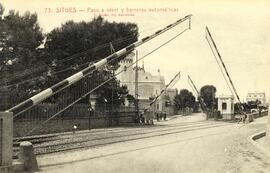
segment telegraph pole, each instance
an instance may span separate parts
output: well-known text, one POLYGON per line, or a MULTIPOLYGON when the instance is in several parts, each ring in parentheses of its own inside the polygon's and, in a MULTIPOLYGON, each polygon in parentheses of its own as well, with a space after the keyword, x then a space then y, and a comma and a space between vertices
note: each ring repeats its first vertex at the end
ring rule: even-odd
POLYGON ((139 102, 138 97, 138 52, 136 49, 136 60, 135 75, 135 107, 136 117, 140 116, 139 115, 139 109, 138 100, 139 102))
MULTIPOLYGON (((114 107, 113 103, 114 105, 114 89, 116 89, 116 86, 114 86, 114 82, 112 82, 111 91, 112 91, 111 94, 111 113, 108 115, 110 116, 109 121, 109 126, 113 125, 112 124, 112 118, 114 118, 114 112, 113 112, 114 110, 113 105, 114 107)), ((110 46, 111 54, 115 53, 115 50, 112 44, 112 42, 110 42, 110 46)), ((114 66, 112 69, 112 76, 115 76, 114 66)))

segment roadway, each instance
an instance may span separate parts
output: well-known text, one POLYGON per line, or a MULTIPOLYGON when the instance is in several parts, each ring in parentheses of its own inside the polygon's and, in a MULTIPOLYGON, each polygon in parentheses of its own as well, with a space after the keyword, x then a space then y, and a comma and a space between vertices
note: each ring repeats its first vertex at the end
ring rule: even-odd
POLYGON ((270 159, 249 142, 247 138, 251 135, 265 129, 267 117, 263 117, 250 124, 240 124, 228 122, 205 121, 201 113, 189 116, 176 116, 168 121, 164 121, 156 122, 155 126, 118 128, 107 130, 102 130, 92 131, 89 136, 97 135, 102 138, 96 141, 92 139, 92 143, 98 143, 98 145, 85 149, 38 156, 38 162, 41 167, 41 172, 50 173, 87 173, 92 172, 99 173, 108 172, 127 173, 125 172, 137 173, 148 172, 146 173, 169 172, 175 173, 184 172, 194 173, 201 172, 205 173, 218 172, 239 173, 270 172, 270 159), (109 139, 105 139, 101 136, 113 137, 109 139), (121 130, 122 136, 118 135, 121 130))

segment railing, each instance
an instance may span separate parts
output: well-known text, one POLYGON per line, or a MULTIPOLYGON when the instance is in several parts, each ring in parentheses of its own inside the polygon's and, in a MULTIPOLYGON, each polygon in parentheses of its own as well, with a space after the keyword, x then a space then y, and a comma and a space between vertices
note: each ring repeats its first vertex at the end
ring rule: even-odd
POLYGON ((268 110, 263 110, 260 112, 256 112, 246 114, 253 117, 253 118, 257 118, 263 116, 268 115, 268 110))

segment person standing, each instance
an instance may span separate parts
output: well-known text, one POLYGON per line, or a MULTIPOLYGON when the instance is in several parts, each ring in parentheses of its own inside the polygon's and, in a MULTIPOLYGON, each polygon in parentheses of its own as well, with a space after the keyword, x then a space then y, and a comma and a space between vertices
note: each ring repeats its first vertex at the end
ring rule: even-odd
POLYGON ((166 113, 165 111, 163 117, 164 121, 166 121, 166 113))

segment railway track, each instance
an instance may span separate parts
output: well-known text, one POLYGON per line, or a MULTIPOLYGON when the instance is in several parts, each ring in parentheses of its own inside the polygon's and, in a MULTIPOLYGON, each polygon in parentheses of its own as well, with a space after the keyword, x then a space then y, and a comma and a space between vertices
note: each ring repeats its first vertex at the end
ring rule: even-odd
MULTIPOLYGON (((13 141, 13 146, 15 147, 19 147, 20 142, 24 141, 28 141, 32 143, 33 145, 37 144, 41 144, 46 142, 62 140, 68 139, 75 136, 74 135, 72 132, 63 132, 65 133, 54 134, 42 135, 36 136, 32 136, 21 138, 15 138, 13 141)), ((134 127, 129 127, 128 129, 124 128, 123 128, 101 129, 93 131, 80 131, 76 132, 76 137, 83 137, 91 135, 101 134, 108 133, 123 133, 131 131, 145 130, 150 127, 150 126, 136 126, 134 127)), ((177 126, 184 126, 198 124, 204 122, 202 121, 197 121, 199 122, 181 123, 176 123, 172 125, 161 125, 151 126, 151 128, 152 129, 161 128, 165 128, 177 126)))
MULTIPOLYGON (((56 136, 49 138, 44 138, 40 139, 44 142, 37 142, 34 146, 36 155, 39 155, 52 153, 61 152, 86 148, 96 147, 104 145, 129 141, 142 139, 155 137, 174 134, 204 129, 213 128, 217 127, 231 125, 228 123, 223 123, 217 122, 213 123, 209 122, 195 122, 191 123, 178 123, 170 125, 155 126, 150 128, 144 127, 124 129, 114 129, 116 130, 111 129, 107 131, 106 130, 102 131, 84 133, 72 135, 56 136)), ((18 153, 18 148, 14 147, 15 158, 18 153)))

